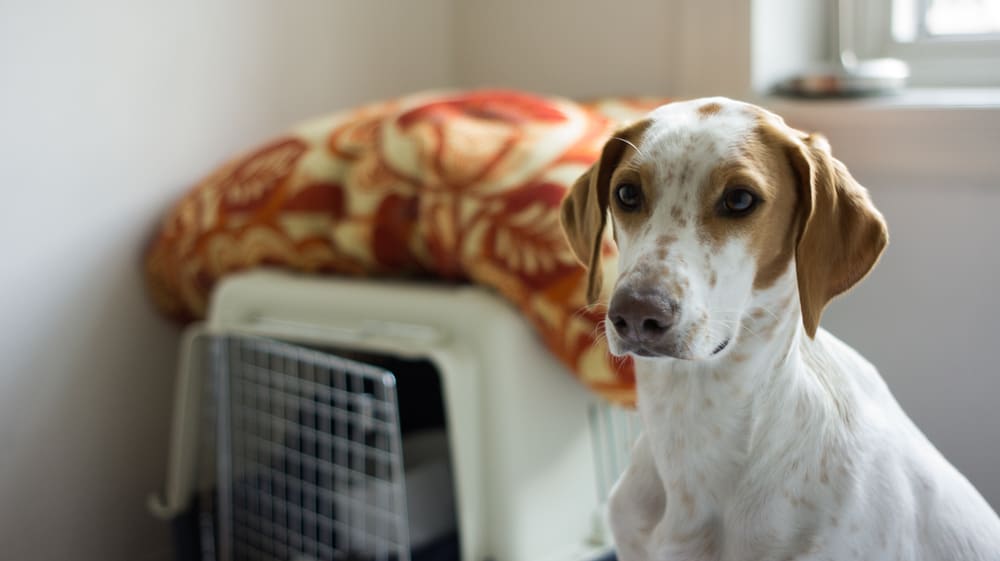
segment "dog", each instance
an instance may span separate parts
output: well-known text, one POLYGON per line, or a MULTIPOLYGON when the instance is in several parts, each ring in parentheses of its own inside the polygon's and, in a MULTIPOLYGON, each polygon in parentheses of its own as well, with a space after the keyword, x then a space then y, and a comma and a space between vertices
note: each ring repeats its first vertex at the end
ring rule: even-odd
POLYGON ((611 354, 634 358, 642 433, 634 446, 629 466, 614 487, 609 502, 609 520, 620 561, 883 560, 1000 561, 1000 519, 972 485, 950 465, 904 413, 871 363, 818 325, 826 303, 858 283, 874 267, 889 240, 884 219, 821 135, 801 133, 761 107, 724 98, 707 98, 664 105, 608 140, 598 161, 576 181, 561 207, 561 221, 574 254, 589 269, 587 295, 593 304, 603 293, 602 239, 608 216, 619 252, 618 269, 607 310, 605 330, 611 354))

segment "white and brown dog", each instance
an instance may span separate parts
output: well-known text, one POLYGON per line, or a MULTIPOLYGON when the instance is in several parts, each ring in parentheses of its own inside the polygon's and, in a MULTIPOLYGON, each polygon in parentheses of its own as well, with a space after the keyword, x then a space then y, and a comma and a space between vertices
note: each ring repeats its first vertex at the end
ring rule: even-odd
POLYGON ((665 105, 607 142, 599 162, 577 181, 562 208, 563 225, 576 255, 590 268, 590 299, 600 296, 602 234, 609 213, 619 252, 619 272, 607 312, 606 333, 612 354, 634 356, 643 433, 632 452, 631 465, 613 489, 609 516, 621 561, 721 560, 1000 560, 1000 520, 976 489, 942 457, 900 408, 875 369, 856 352, 818 326, 827 301, 858 283, 873 267, 887 243, 886 225, 865 191, 832 156, 824 138, 790 129, 780 118, 755 106, 718 97, 665 105))

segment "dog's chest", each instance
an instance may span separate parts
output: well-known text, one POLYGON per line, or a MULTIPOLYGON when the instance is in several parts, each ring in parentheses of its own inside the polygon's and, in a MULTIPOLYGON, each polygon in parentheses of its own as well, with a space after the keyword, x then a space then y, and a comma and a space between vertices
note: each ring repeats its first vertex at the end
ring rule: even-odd
POLYGON ((744 373, 700 372, 678 376, 641 366, 636 370, 640 389, 639 407, 651 452, 668 498, 663 520, 674 530, 666 542, 689 535, 714 535, 715 552, 706 559, 728 559, 718 544, 743 552, 754 551, 764 559, 794 551, 809 551, 813 543, 800 543, 800 536, 811 535, 812 530, 824 524, 834 508, 833 494, 841 474, 824 465, 823 454, 807 452, 807 439, 797 438, 793 432, 803 433, 805 426, 795 422, 795 401, 784 401, 785 409, 769 407, 753 387, 755 381, 744 373), (772 444, 801 442, 804 449, 769 450, 772 444), (764 415, 761 409, 774 409, 764 415))
POLYGON ((737 478, 738 468, 744 461, 750 435, 747 429, 748 402, 749 396, 745 380, 721 372, 683 373, 664 372, 662 368, 647 368, 640 365, 637 371, 639 387, 639 409, 657 467, 668 477, 664 485, 681 488, 683 493, 698 497, 698 502, 712 502, 728 494, 737 478))

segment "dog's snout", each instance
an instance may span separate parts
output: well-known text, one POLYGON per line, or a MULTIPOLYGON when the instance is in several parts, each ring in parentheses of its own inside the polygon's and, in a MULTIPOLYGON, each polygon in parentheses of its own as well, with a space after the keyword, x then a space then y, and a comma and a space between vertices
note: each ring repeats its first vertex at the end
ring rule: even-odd
POLYGON ((638 343, 656 343, 674 324, 676 305, 673 299, 660 292, 636 292, 627 290, 617 292, 613 297, 609 306, 608 317, 618 335, 624 339, 638 343))

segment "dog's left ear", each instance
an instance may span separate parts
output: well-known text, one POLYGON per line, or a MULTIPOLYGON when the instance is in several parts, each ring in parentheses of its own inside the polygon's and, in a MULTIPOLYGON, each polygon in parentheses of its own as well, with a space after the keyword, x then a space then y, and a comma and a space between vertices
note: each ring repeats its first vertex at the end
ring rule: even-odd
POLYGON ((804 326, 809 337, 815 337, 823 310, 831 299, 849 289, 865 277, 877 262, 888 242, 888 232, 882 215, 873 205, 867 191, 849 173, 845 166, 831 155, 829 144, 823 136, 814 134, 802 137, 793 149, 792 159, 798 173, 800 186, 799 223, 799 234, 795 256, 801 309, 804 326))

